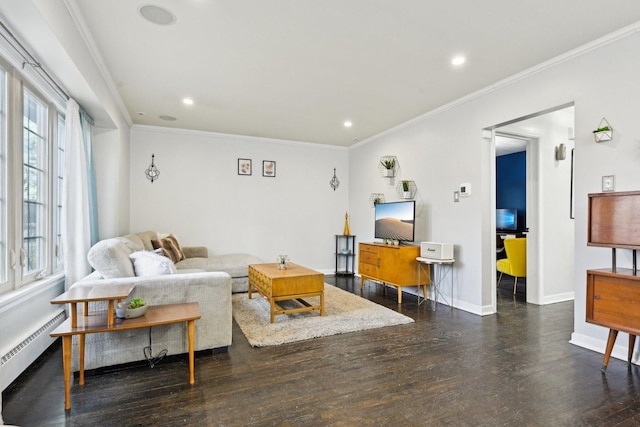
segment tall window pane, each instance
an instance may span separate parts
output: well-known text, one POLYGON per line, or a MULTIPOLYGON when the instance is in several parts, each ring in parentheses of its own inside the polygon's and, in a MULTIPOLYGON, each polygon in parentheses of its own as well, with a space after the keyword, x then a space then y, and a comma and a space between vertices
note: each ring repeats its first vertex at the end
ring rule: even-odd
POLYGON ((54 259, 54 271, 59 271, 63 269, 63 260, 61 234, 62 190, 63 187, 64 153, 65 118, 58 113, 56 139, 55 144, 57 148, 56 172, 55 203, 54 221, 55 227, 54 234, 55 238, 54 259))
POLYGON ((47 165, 47 106, 26 89, 24 93, 23 134, 23 247, 25 259, 23 276, 38 272, 45 268, 46 227, 47 165))

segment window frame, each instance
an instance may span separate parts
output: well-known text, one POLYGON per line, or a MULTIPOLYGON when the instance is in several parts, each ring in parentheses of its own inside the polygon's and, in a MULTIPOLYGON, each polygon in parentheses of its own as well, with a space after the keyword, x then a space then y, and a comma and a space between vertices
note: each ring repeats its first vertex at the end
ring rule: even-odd
POLYGON ((4 116, 1 104, 0 106, 0 193, 0 297, 34 283, 48 279, 63 272, 64 268, 62 254, 59 245, 61 234, 61 215, 60 211, 62 198, 61 178, 64 154, 64 129, 65 115, 61 103, 45 91, 41 91, 18 70, 0 57, 0 86, 2 82, 2 72, 5 76, 4 87, 0 87, 0 103, 4 105, 4 116), (44 241, 42 252, 42 265, 30 272, 22 263, 26 249, 24 245, 24 171, 24 112, 25 92, 36 99, 47 109, 42 118, 46 123, 41 133, 44 140, 42 150, 44 157, 41 165, 45 170, 42 182, 42 234, 44 241))

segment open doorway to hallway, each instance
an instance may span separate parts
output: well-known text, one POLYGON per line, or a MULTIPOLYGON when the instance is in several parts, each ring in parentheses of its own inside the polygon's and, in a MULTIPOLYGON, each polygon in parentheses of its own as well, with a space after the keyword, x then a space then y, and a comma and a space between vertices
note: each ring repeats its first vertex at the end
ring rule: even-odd
MULTIPOLYGON (((527 238, 526 249, 526 286, 518 287, 516 294, 526 298, 527 302, 541 305, 573 299, 574 251, 574 222, 571 216, 573 130, 574 126, 574 108, 572 104, 545 111, 498 125, 494 129, 495 152, 500 154, 502 139, 517 140, 524 151, 519 156, 524 158, 525 196, 525 207, 517 199, 510 200, 498 197, 499 173, 496 166, 496 185, 494 199, 496 203, 492 213, 496 219, 504 205, 517 211, 516 205, 525 210, 524 215, 516 213, 517 228, 512 235, 527 238), (555 155, 560 145, 564 143, 565 157, 555 155)), ((492 284, 494 296, 498 293, 496 288, 498 272, 492 284)), ((496 251, 493 267, 499 257, 496 251)))

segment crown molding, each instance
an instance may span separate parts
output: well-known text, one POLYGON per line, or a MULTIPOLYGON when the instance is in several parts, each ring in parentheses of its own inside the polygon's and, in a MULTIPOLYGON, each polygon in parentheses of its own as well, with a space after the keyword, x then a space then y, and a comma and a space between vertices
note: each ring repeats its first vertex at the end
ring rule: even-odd
POLYGON ((149 125, 134 124, 131 129, 133 131, 138 130, 178 135, 186 135, 210 138, 227 141, 232 140, 246 142, 266 143, 299 147, 302 146, 310 148, 344 152, 348 151, 348 147, 299 141, 277 139, 271 138, 222 133, 189 129, 181 128, 177 128, 149 125))

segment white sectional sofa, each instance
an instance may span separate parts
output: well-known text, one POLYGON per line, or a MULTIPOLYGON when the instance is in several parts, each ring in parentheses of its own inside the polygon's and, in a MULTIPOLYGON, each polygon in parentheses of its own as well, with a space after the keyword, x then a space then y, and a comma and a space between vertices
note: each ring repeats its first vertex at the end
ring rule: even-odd
MULTIPOLYGON (((196 324, 196 350, 224 349, 232 343, 232 324, 231 301, 232 285, 238 291, 246 291, 248 264, 262 262, 257 258, 247 254, 235 254, 208 257, 207 247, 179 247, 186 258, 178 261, 168 274, 137 277, 131 254, 141 251, 154 251, 153 242, 162 241, 157 232, 148 231, 99 241, 89 252, 88 259, 95 271, 71 286, 101 286, 120 283, 131 283, 135 286, 129 298, 141 298, 150 305, 191 302, 199 302, 202 318, 196 324)), ((87 335, 85 342, 85 369, 92 369, 136 361, 145 360, 145 347, 150 346, 154 356, 164 350, 170 355, 186 353, 188 349, 186 324, 174 324, 146 329, 140 329, 87 335)), ((106 303, 90 303, 90 310, 106 310, 106 303)), ((73 371, 78 370, 77 357, 72 362, 73 371)), ((77 355, 77 337, 75 337, 73 354, 77 355)))

